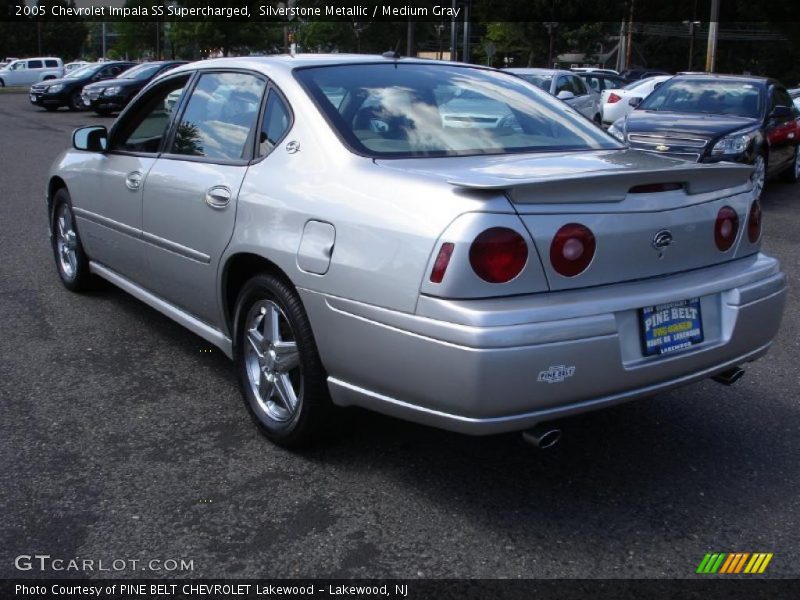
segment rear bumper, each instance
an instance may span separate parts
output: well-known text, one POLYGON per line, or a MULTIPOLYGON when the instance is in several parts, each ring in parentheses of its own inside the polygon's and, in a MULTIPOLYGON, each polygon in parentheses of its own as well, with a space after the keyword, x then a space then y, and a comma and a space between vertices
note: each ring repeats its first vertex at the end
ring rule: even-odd
POLYGON ((785 279, 776 260, 761 254, 722 265, 657 279, 573 291, 484 300, 458 301, 421 297, 416 316, 301 290, 329 378, 329 387, 335 404, 357 405, 413 421, 470 434, 487 434, 523 429, 543 421, 604 407, 700 380, 765 354, 780 327, 786 292, 785 279), (642 307, 700 296, 705 340, 690 350, 674 355, 647 358, 642 354, 639 333, 638 308, 642 307), (541 374, 562 373, 552 378, 541 374))

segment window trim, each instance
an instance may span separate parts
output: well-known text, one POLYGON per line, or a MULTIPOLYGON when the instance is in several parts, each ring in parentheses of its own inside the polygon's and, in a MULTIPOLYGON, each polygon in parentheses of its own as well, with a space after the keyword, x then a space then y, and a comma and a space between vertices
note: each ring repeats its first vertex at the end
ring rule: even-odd
MULTIPOLYGON (((254 144, 250 144, 248 157, 240 159, 223 159, 211 157, 174 154, 166 151, 172 146, 177 129, 185 111, 188 103, 202 75, 220 73, 238 73, 252 75, 265 82, 264 91, 261 99, 259 112, 263 113, 263 109, 270 87, 270 79, 264 74, 254 70, 239 68, 217 68, 197 69, 189 87, 189 92, 182 99, 178 110, 174 112, 175 118, 171 123, 168 132, 163 141, 158 158, 210 164, 237 166, 248 166, 253 162, 254 144)), ((260 116, 256 121, 256 127, 260 120, 260 116)))
MULTIPOLYGON (((108 134, 108 146, 111 148, 111 143, 121 123, 130 111, 132 112, 141 96, 147 93, 153 88, 163 84, 173 79, 179 78, 188 75, 186 71, 162 78, 151 86, 150 83, 142 89, 115 121, 108 134)), ((164 138, 161 143, 157 152, 148 152, 110 149, 105 153, 115 155, 142 157, 153 157, 157 158, 161 156, 164 146, 164 138)), ((173 111, 164 137, 170 134, 173 127, 174 120, 181 108, 184 103, 187 96, 183 96, 173 111)), ((193 86, 193 82, 196 78, 196 71, 190 71, 186 85, 187 89, 193 86)))
POLYGON ((257 132, 260 134, 264 119, 266 115, 266 110, 270 94, 275 92, 282 101, 287 109, 289 117, 289 123, 284 133, 274 145, 273 150, 262 156, 257 155, 260 144, 257 136, 255 137, 253 147, 253 157, 250 162, 251 165, 259 163, 274 153, 277 148, 282 144, 293 128, 295 123, 295 116, 291 105, 281 90, 270 79, 267 91, 263 99, 263 104, 257 124, 257 132))

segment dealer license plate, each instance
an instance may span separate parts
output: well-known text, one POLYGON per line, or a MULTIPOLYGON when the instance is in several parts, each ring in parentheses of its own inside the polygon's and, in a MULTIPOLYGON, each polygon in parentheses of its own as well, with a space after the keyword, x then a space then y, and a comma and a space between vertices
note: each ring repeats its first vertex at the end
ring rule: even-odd
POLYGON ((34 94, 31 94, 30 96, 30 100, 31 102, 35 102, 37 98, 34 94))
POLYGON ((666 354, 685 350, 703 341, 703 331, 699 298, 691 299, 643 308, 640 311, 643 351, 646 356, 666 354))
POLYGON ((87 106, 87 107, 91 105, 91 101, 90 98, 86 97, 84 97, 83 100, 84 105, 87 106))

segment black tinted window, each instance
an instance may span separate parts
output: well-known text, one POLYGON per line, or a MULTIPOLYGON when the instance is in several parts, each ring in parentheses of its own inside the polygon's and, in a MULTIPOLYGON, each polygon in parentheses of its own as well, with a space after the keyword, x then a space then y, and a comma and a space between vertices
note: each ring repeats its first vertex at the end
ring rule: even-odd
POLYGON ((28 61, 28 68, 31 69, 38 69, 43 68, 43 62, 40 60, 32 60, 28 61))
POLYGON ((242 73, 208 73, 201 76, 189 99, 177 130, 171 153, 227 160, 238 160, 247 157, 252 147, 253 134, 265 86, 265 81, 253 75, 242 73))
POLYGON ((46 67, 51 68, 59 67, 58 66, 58 62, 55 60, 46 60, 45 63, 46 67))
POLYGON ((182 93, 189 78, 189 74, 173 78, 153 88, 128 112, 116 126, 111 145, 112 150, 154 153, 159 151, 162 141, 167 132, 170 122, 172 113, 179 102, 182 93))
POLYGON ((259 156, 264 156, 268 154, 281 139, 289 127, 291 119, 289 112, 283 101, 277 93, 271 92, 268 99, 260 135, 259 148, 259 156))

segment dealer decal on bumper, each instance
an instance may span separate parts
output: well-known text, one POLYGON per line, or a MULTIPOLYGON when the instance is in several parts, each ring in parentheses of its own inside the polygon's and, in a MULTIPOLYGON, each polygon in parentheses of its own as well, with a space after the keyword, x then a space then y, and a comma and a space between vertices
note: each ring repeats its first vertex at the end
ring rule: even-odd
POLYGON ((559 366, 550 366, 547 370, 539 372, 537 382, 558 383, 562 382, 566 379, 573 376, 575 371, 575 366, 568 366, 561 365, 559 366))

